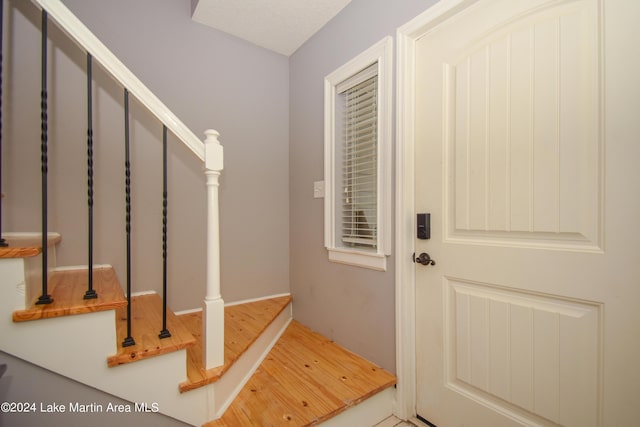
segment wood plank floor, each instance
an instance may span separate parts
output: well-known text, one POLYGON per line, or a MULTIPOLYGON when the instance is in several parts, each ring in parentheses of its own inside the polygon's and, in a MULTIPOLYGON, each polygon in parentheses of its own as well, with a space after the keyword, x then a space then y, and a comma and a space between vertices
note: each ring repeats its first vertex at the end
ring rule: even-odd
POLYGON ((160 339, 159 334, 162 329, 162 298, 156 293, 133 297, 131 306, 132 318, 131 333, 136 345, 122 347, 121 344, 127 335, 126 306, 118 309, 116 316, 116 328, 118 348, 118 353, 107 358, 108 367, 112 367, 187 348, 195 344, 196 339, 182 322, 171 310, 167 309, 167 328, 171 334, 169 338, 160 339))
POLYGON ((394 385, 397 380, 394 376, 375 365, 346 350, 327 338, 310 330, 296 321, 292 321, 285 332, 232 404, 220 419, 204 424, 208 427, 289 426, 308 426, 317 424, 330 418, 383 390, 394 385))
POLYGON ((87 289, 88 279, 88 269, 56 271, 52 272, 48 282, 48 292, 54 301, 50 304, 40 305, 35 305, 36 298, 26 309, 13 312, 13 322, 19 322, 71 315, 88 313, 113 309, 126 306, 126 301, 114 270, 110 267, 94 268, 94 281, 93 286, 98 294, 98 298, 86 300, 83 298, 87 289))
POLYGON ((180 315, 179 317, 197 339, 195 345, 187 350, 187 381, 179 385, 182 393, 216 381, 229 369, 271 323, 291 302, 291 296, 283 296, 243 304, 227 306, 225 308, 225 343, 224 362, 223 366, 208 370, 202 369, 202 313, 198 312, 180 315))

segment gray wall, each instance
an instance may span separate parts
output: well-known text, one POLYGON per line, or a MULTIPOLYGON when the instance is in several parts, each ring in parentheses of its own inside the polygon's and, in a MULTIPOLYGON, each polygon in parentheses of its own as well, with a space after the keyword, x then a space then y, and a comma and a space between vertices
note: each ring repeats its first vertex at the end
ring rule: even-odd
POLYGON ((294 299, 294 318, 324 334, 350 349, 395 373, 394 253, 389 259, 387 272, 380 272, 328 262, 323 240, 323 199, 313 199, 313 181, 323 180, 323 83, 324 77, 386 36, 394 36, 397 28, 434 4, 436 0, 353 0, 344 10, 290 57, 290 182, 291 288, 294 299))
MULTIPOLYGON (((323 180, 323 77, 389 34, 394 36, 396 28, 433 4, 436 0, 355 0, 289 59, 190 21, 191 0, 63 0, 66 5, 197 134, 210 127, 220 130, 225 151, 225 169, 221 181, 222 292, 226 302, 290 291, 294 293, 294 318, 390 370, 395 371, 394 312, 394 254, 385 273, 328 262, 323 243, 323 200, 313 198, 313 181, 323 180)), ((15 36, 5 52, 5 60, 12 63, 5 75, 5 130, 4 206, 8 208, 3 218, 5 230, 27 231, 39 229, 38 173, 39 123, 38 69, 39 17, 28 1, 8 2, 8 32, 15 36)), ((51 57, 54 67, 50 89, 50 134, 51 186, 61 197, 51 205, 52 229, 64 234, 59 253, 60 264, 85 264, 84 248, 86 222, 84 141, 84 55, 51 25, 51 57)), ((170 306, 176 310, 199 306, 204 293, 205 193, 201 164, 171 137, 170 168, 173 177, 170 190, 170 306)), ((95 78, 97 155, 106 160, 97 166, 97 262, 114 264, 123 278, 124 224, 122 138, 122 90, 97 68, 95 78)), ((160 228, 159 151, 160 125, 133 102, 132 113, 133 157, 143 164, 133 171, 134 233, 144 244, 134 244, 134 290, 159 289, 160 228)))
MULTIPOLYGON (((0 427, 30 427, 34 426, 53 427, 84 427, 90 425, 94 427, 128 426, 147 427, 182 427, 186 424, 158 413, 128 413, 106 412, 109 403, 116 405, 130 405, 135 408, 134 403, 126 401, 56 374, 0 351, 0 364, 7 364, 7 370, 0 380, 0 402, 35 403, 37 411, 28 413, 0 413, 0 427), (49 414, 40 412, 40 405, 46 406, 53 403, 62 404, 69 410, 70 404, 94 405, 95 409, 101 405, 104 412, 86 413, 71 412, 49 414)), ((154 402, 137 402, 150 405, 154 402)))
MULTIPOLYGON (((191 0, 63 0, 66 5, 199 137, 207 127, 219 130, 225 150, 225 168, 221 180, 222 295, 227 302, 289 291, 289 173, 288 169, 289 95, 288 59, 190 20, 191 0)), ((50 190, 50 230, 62 232, 63 240, 58 252, 59 265, 86 265, 86 167, 85 56, 54 25, 50 25, 49 130, 50 190)), ((3 191, 6 195, 2 229, 9 231, 39 231, 39 147, 40 143, 39 104, 39 13, 30 2, 13 0, 7 4, 7 29, 11 38, 6 50, 5 109, 3 191)), ((205 181, 200 161, 171 135, 170 139, 169 232, 170 281, 169 304, 176 311, 200 306, 205 290, 205 181)), ((94 135, 96 158, 96 262, 114 264, 124 287, 124 183, 122 90, 96 65, 94 69, 94 135)), ((132 99, 131 105, 134 291, 161 289, 161 125, 132 99)))

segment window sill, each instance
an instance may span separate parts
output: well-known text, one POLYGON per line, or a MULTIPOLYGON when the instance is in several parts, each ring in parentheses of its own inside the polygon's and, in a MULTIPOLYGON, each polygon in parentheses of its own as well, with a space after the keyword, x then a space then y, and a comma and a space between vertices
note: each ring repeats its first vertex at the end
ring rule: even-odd
POLYGON ((329 261, 366 268, 381 271, 386 271, 386 263, 387 257, 386 255, 374 252, 367 252, 341 248, 327 248, 329 257, 329 261))

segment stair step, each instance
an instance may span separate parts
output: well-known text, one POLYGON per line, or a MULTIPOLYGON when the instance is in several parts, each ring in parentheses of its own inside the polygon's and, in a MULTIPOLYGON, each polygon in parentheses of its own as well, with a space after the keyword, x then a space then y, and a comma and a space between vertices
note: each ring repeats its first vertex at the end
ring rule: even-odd
POLYGON ((329 419, 382 391, 396 384, 396 377, 381 368, 343 348, 327 338, 292 320, 282 336, 221 418, 207 423, 206 427, 229 427, 263 425, 277 425, 300 426, 314 425, 329 419))
MULTIPOLYGON (((42 252, 42 239, 41 234, 33 233, 4 233, 3 236, 8 245, 7 247, 0 247, 0 258, 26 258, 36 256, 42 252)), ((50 247, 58 244, 61 240, 60 234, 56 233, 48 233, 48 246, 50 247)))
POLYGON ((179 316, 187 326, 196 339, 195 345, 187 350, 188 357, 187 364, 187 380, 180 385, 180 391, 183 392, 195 389, 217 381, 239 358, 289 304, 292 296, 281 296, 242 304, 226 306, 224 315, 225 323, 224 327, 225 341, 224 363, 222 366, 207 370, 203 369, 202 354, 202 312, 184 314, 179 316))
POLYGON ((156 293, 136 296, 132 298, 131 306, 132 322, 131 332, 135 342, 133 346, 122 347, 121 344, 127 335, 127 322, 126 305, 118 309, 116 315, 116 327, 117 341, 119 348, 117 354, 108 357, 107 361, 109 368, 180 350, 193 346, 196 340, 189 330, 173 312, 167 309, 167 328, 172 336, 162 339, 158 336, 162 328, 162 298, 156 293))
POLYGON ((99 298, 86 300, 83 298, 88 286, 88 269, 58 270, 52 272, 48 282, 48 291, 54 301, 50 304, 36 305, 37 297, 25 310, 18 310, 13 313, 13 321, 18 322, 103 311, 126 306, 126 300, 121 289, 114 270, 110 267, 94 268, 94 280, 93 287, 99 298))

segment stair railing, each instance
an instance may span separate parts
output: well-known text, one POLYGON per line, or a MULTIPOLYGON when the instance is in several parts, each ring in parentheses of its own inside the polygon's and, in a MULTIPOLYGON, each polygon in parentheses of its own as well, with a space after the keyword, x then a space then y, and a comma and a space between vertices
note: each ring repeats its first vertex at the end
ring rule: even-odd
POLYGON ((0 247, 7 247, 8 245, 2 234, 2 207, 4 195, 2 193, 2 172, 3 168, 2 155, 2 83, 3 47, 4 43, 3 39, 4 29, 4 1, 0 0, 0 247))
POLYGON ((125 147, 125 207, 126 213, 125 217, 126 229, 126 275, 127 307, 127 334, 121 346, 125 347, 135 345, 135 341, 132 336, 131 329, 132 329, 131 300, 132 287, 131 276, 132 271, 131 258, 131 173, 130 150, 130 136, 129 113, 129 92, 125 87, 124 94, 124 111, 125 133, 124 141, 125 147))
POLYGON ((162 225, 162 257, 163 261, 162 264, 163 298, 163 311, 162 328, 159 334, 159 338, 167 338, 171 336, 170 332, 167 327, 167 301, 168 297, 167 292, 168 276, 167 271, 168 251, 167 244, 168 206, 168 160, 167 127, 163 126, 163 177, 163 194, 162 225))
POLYGON ((47 88, 47 34, 48 16, 47 12, 43 8, 42 15, 41 40, 41 205, 42 213, 41 217, 42 235, 42 293, 36 303, 37 305, 49 304, 53 302, 52 296, 48 294, 48 178, 48 106, 47 99, 48 95, 47 88))
MULTIPOLYGON (((46 22, 51 18, 87 55, 88 91, 91 92, 91 64, 94 59, 119 83, 125 88, 125 122, 128 122, 128 96, 132 95, 163 124, 163 256, 163 322, 160 338, 170 337, 166 322, 166 242, 167 201, 166 176, 166 132, 170 131, 204 163, 207 191, 207 241, 206 296, 203 305, 203 353, 204 368, 208 369, 222 365, 224 361, 224 303, 220 291, 219 197, 218 192, 220 174, 223 168, 223 149, 219 141, 219 133, 214 130, 206 130, 204 143, 182 122, 76 17, 69 10, 60 0, 32 0, 43 12, 43 72, 46 72, 46 22)), ((87 144, 89 187, 88 191, 90 223, 89 270, 93 269, 92 248, 93 161, 91 111, 89 105, 88 118, 87 144)), ((43 123, 42 128, 43 188, 46 188, 46 77, 43 77, 42 110, 43 123)), ((46 193, 43 197, 43 271, 46 267, 46 197, 46 193)), ((123 345, 133 341, 131 334, 131 283, 128 277, 128 335, 123 345)), ((129 191, 130 177, 129 160, 127 156, 126 165, 126 216, 130 219, 129 191)), ((43 275, 43 298, 47 296, 46 269, 43 275)), ((91 280, 86 295, 92 299, 93 290, 91 280)), ((126 149, 128 153, 128 131, 125 136, 126 149)), ((126 232, 130 233, 129 219, 126 232)), ((127 236, 128 252, 130 244, 127 236)), ((88 99, 91 104, 90 93, 88 99)))
POLYGON ((93 208, 94 204, 93 191, 94 187, 93 166, 93 95, 92 58, 91 53, 87 53, 87 152, 87 188, 88 222, 88 278, 87 291, 85 292, 84 299, 97 299, 98 295, 93 286, 94 246, 93 232, 94 230, 94 213, 93 208))

